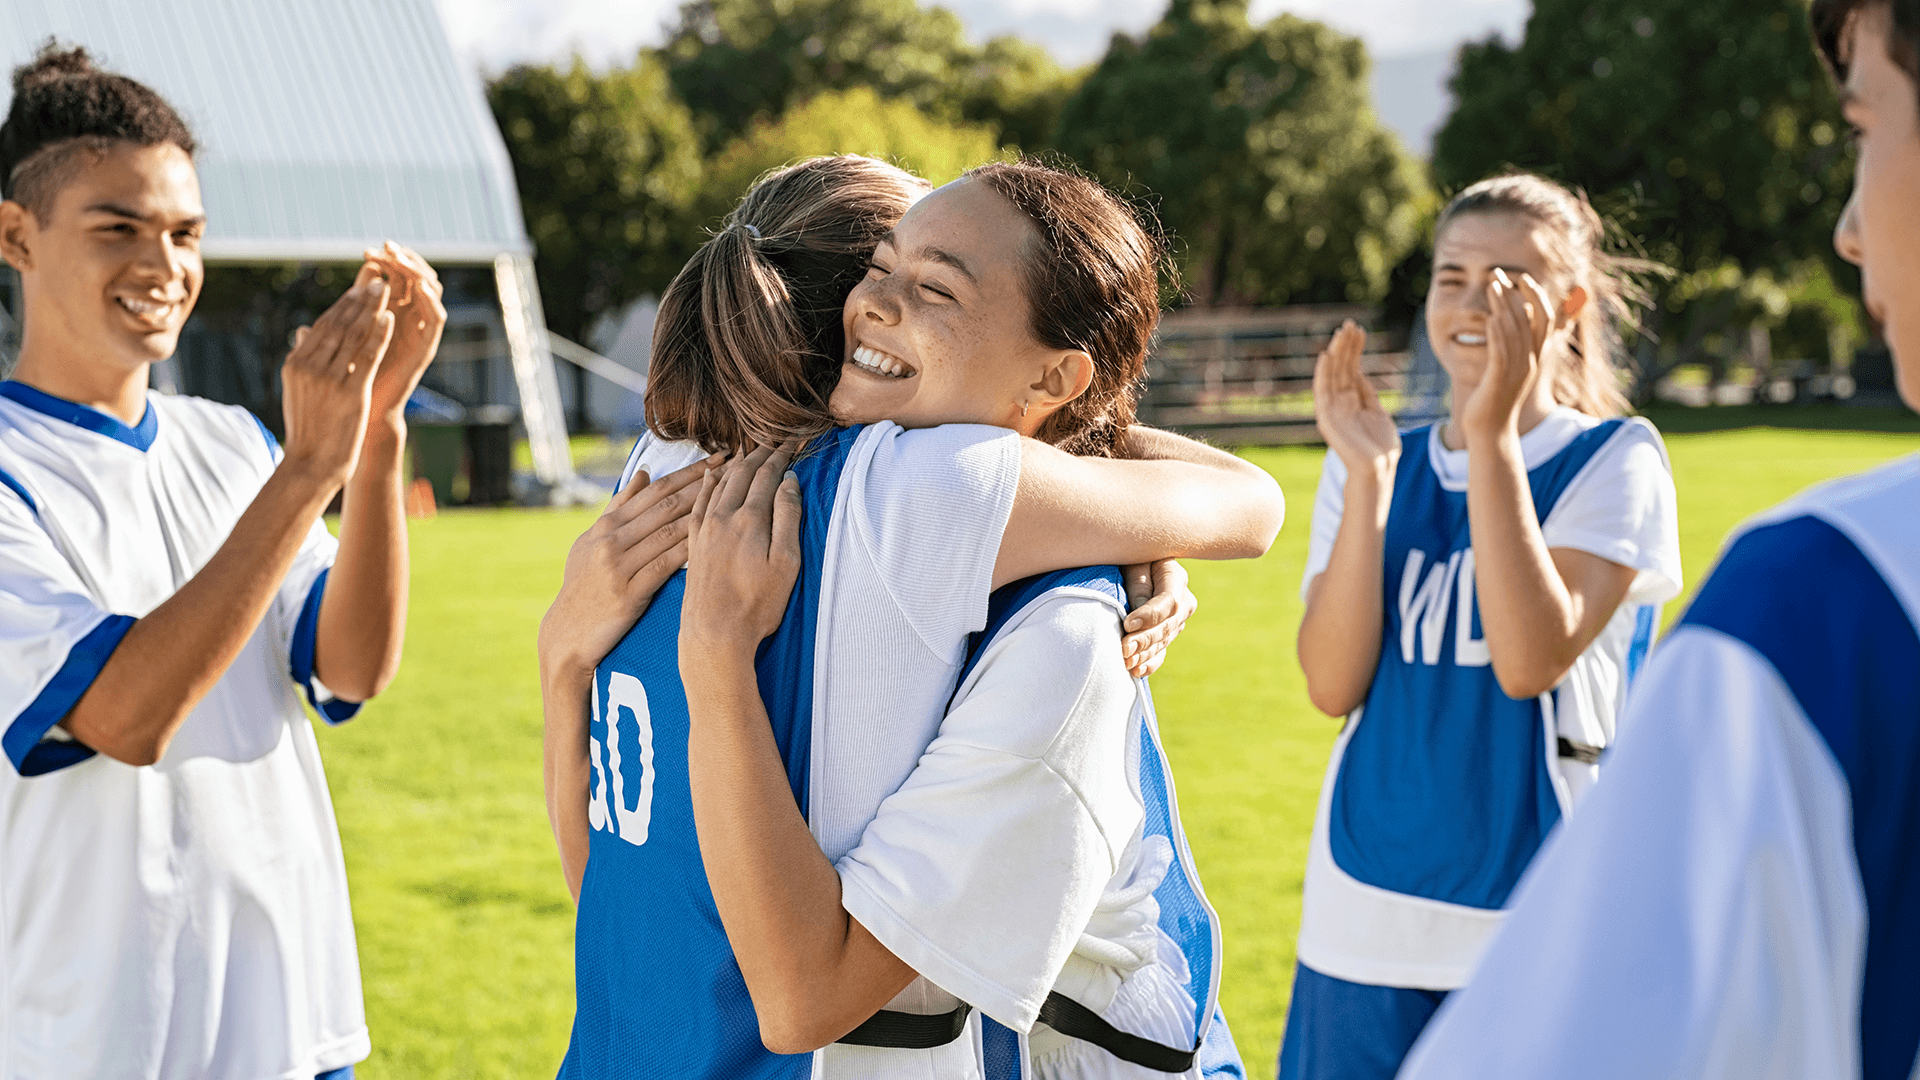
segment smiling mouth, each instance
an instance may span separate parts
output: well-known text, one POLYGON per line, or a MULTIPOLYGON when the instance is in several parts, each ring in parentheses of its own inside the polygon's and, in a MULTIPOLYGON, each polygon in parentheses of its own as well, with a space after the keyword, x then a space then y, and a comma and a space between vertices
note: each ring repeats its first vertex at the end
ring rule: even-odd
POLYGON ((163 329, 170 325, 171 320, 179 306, 178 302, 169 302, 163 303, 150 300, 122 295, 114 297, 119 306, 141 322, 156 329, 163 329))
POLYGON ((1467 346, 1484 346, 1487 342, 1485 335, 1466 333, 1462 332, 1452 335, 1452 341, 1457 344, 1467 346))
POLYGON ((917 372, 897 357, 867 346, 858 346, 853 350, 850 363, 864 372, 880 377, 898 379, 906 379, 914 377, 917 372))

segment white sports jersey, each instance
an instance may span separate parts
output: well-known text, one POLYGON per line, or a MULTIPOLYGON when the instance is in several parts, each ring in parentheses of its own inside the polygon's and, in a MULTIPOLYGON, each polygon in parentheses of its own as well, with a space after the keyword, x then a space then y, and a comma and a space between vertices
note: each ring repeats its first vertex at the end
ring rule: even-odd
POLYGON ((1403 1080, 1562 1078, 1904 1080, 1920 1072, 1920 645, 1920 455, 1809 492, 1743 528, 1634 689, 1607 777, 1576 818, 1550 840, 1515 892, 1512 913, 1469 984, 1447 1001, 1408 1059, 1403 1080))
POLYGON ((316 741, 301 704, 302 685, 336 721, 357 707, 329 699, 311 682, 314 630, 335 541, 317 521, 260 627, 153 766, 135 768, 91 752, 55 726, 92 682, 132 623, 168 599, 210 559, 272 471, 280 454, 269 433, 246 411, 197 399, 149 394, 147 415, 136 426, 9 381, 0 385, 0 734, 11 766, 0 771, 0 964, 6 981, 0 1019, 0 1076, 38 1078, 129 1077, 153 1080, 247 1080, 311 1076, 356 1062, 369 1053, 342 854, 316 741))
MULTIPOLYGON (((1628 681, 1652 636, 1659 604, 1679 592, 1680 576, 1675 493, 1658 433, 1643 420, 1603 421, 1560 407, 1520 438, 1520 447, 1546 546, 1586 551, 1638 571, 1621 606, 1556 687, 1534 700, 1514 701, 1499 688, 1480 624, 1467 499, 1468 454, 1443 446, 1437 425, 1404 433, 1384 543, 1383 641, 1368 698, 1343 727, 1327 769, 1310 844, 1298 951, 1301 963, 1322 974, 1357 983, 1438 990, 1460 986, 1499 920, 1509 891, 1553 824, 1587 794, 1598 774, 1597 749, 1610 744, 1628 681)), ((1329 453, 1317 501, 1303 592, 1328 564, 1343 508, 1344 465, 1329 453)))

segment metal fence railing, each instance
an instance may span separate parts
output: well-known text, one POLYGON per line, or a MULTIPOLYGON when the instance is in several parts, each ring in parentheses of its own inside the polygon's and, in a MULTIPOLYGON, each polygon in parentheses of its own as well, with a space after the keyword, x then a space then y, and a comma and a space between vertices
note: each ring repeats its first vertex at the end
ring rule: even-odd
POLYGON ((1311 392, 1314 360, 1343 321, 1352 318, 1370 331, 1363 364, 1389 411, 1416 423, 1438 412, 1437 366, 1416 362, 1406 332, 1383 330, 1378 309, 1362 305, 1324 305, 1246 310, 1185 310, 1171 313, 1162 320, 1148 364, 1148 386, 1140 408, 1141 421, 1229 445, 1271 445, 1317 441, 1311 392))

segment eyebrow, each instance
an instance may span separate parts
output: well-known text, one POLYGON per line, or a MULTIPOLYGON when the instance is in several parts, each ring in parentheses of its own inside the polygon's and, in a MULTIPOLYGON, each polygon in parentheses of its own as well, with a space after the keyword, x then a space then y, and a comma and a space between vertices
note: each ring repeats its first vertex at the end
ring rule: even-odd
MULTIPOLYGON (((142 214, 118 204, 103 202, 84 207, 84 213, 103 213, 129 220, 143 223, 157 219, 157 217, 142 214)), ((204 225, 207 219, 204 213, 180 220, 177 224, 189 226, 204 225)))
MULTIPOLYGON (((928 246, 913 252, 914 256, 949 266, 964 277, 971 283, 978 285, 978 280, 965 261, 959 256, 946 250, 928 246)), ((880 244, 900 249, 895 234, 891 231, 881 239, 880 244)))

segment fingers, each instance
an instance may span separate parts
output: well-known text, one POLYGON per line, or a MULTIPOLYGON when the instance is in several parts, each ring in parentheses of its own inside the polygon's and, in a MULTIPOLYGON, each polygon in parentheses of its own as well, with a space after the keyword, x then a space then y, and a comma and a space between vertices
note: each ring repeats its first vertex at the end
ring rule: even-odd
POLYGON ((746 454, 733 457, 722 470, 722 478, 711 503, 711 510, 716 514, 732 512, 740 508, 752 487, 752 483, 759 468, 774 452, 771 447, 757 447, 746 454))
POLYGON ((724 460, 717 454, 706 460, 676 471, 624 497, 616 496, 620 503, 609 508, 608 514, 618 526, 624 526, 658 509, 672 516, 687 512, 697 496, 697 486, 706 473, 724 460))
POLYGON ((792 472, 785 471, 783 465, 782 476, 775 490, 772 509, 772 535, 770 552, 776 560, 796 568, 801 562, 801 547, 799 533, 803 512, 803 504, 798 479, 792 472))
POLYGON ((603 516, 611 516, 618 509, 637 495, 649 485, 651 478, 647 469, 638 469, 625 487, 615 492, 603 516))
POLYGON ((792 457, 791 453, 781 449, 775 449, 767 455, 753 474, 748 492, 743 503, 743 508, 763 516, 772 516, 775 499, 775 493, 784 482, 792 457))
POLYGON ((694 506, 689 513, 690 520, 690 534, 697 536, 701 531, 710 508, 714 492, 718 486, 722 469, 708 469, 702 476, 694 506))
MULTIPOLYGON (((1122 574, 1127 596, 1127 603, 1130 610, 1142 607, 1151 597, 1153 592, 1151 570, 1151 564, 1135 564, 1123 568, 1122 574)), ((1136 628, 1131 616, 1124 625, 1129 630, 1136 628)))

